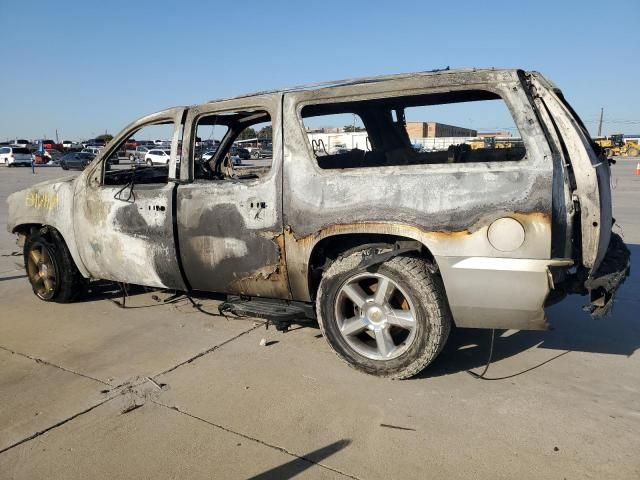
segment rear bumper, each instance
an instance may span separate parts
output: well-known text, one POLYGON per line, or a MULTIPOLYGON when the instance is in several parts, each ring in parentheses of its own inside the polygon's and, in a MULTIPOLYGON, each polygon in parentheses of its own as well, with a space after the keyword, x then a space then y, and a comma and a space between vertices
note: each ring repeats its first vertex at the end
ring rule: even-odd
POLYGON ((610 311, 613 302, 615 294, 620 285, 625 281, 630 272, 630 252, 619 235, 612 233, 606 254, 595 274, 591 276, 584 282, 584 286, 590 296, 590 303, 583 307, 594 317, 601 317, 610 311))
POLYGON ((457 327, 468 328, 487 328, 533 330, 543 330, 547 328, 544 305, 553 285, 550 268, 566 268, 574 262, 569 259, 530 259, 479 257, 451 257, 437 256, 436 261, 440 269, 449 303, 457 327))
POLYGON ((579 267, 576 273, 569 274, 568 270, 573 264, 572 259, 553 259, 545 260, 479 257, 456 257, 436 256, 453 316, 458 327, 538 330, 547 328, 544 307, 561 300, 568 293, 590 294, 590 303, 583 308, 594 317, 600 317, 606 314, 611 308, 616 291, 630 273, 630 252, 618 234, 611 233, 608 249, 596 273, 586 278, 587 269, 579 267), (560 273, 556 279, 555 271, 560 273))

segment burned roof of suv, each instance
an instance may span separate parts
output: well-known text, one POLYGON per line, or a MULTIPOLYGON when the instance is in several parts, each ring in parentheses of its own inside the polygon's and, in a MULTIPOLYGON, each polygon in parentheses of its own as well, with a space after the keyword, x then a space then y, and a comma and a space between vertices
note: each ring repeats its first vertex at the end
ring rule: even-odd
POLYGON ((222 98, 210 100, 206 103, 213 103, 225 100, 237 99, 267 94, 291 92, 317 89, 359 85, 370 83, 374 83, 392 80, 397 80, 420 76, 428 76, 446 74, 454 74, 484 72, 517 72, 518 69, 475 68, 451 69, 447 67, 443 69, 437 69, 425 71, 364 77, 304 84, 295 86, 254 92, 231 97, 222 98))

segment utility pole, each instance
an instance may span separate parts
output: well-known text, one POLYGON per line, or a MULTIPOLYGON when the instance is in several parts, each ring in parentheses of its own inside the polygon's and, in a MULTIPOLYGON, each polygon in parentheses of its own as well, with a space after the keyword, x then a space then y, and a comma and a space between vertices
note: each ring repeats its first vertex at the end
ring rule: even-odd
POLYGON ((603 108, 601 108, 598 131, 597 135, 599 138, 602 134, 603 115, 603 108))

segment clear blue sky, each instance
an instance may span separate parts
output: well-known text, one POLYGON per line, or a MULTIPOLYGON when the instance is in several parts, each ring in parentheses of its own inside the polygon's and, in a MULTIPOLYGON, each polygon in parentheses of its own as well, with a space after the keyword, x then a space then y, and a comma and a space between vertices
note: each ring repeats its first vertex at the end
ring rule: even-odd
POLYGON ((473 2, 331 1, 246 1, 193 2, 185 1, 121 2, 0 0, 0 17, 2 21, 0 92, 0 138, 54 136, 57 127, 61 138, 82 139, 108 131, 114 133, 139 116, 174 105, 185 105, 257 90, 350 77, 415 71, 446 67, 516 67, 539 70, 559 85, 594 133, 600 107, 605 107, 605 132, 640 133, 640 4, 638 0, 598 2, 592 1, 473 2))

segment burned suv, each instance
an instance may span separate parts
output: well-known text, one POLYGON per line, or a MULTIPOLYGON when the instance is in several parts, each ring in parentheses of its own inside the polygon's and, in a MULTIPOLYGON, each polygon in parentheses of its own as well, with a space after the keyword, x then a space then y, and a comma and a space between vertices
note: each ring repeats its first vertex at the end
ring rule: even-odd
POLYGON ((427 72, 332 82, 243 96, 157 112, 128 125, 77 178, 42 183, 10 196, 8 228, 24 243, 25 266, 35 294, 45 301, 69 302, 78 296, 91 278, 185 291, 213 291, 227 294, 226 310, 269 318, 282 327, 301 318, 316 318, 332 350, 360 371, 393 378, 408 378, 427 366, 443 348, 452 325, 478 328, 545 329, 545 307, 572 292, 591 296, 588 308, 594 316, 608 311, 615 290, 629 272, 629 253, 619 236, 613 233, 609 164, 559 90, 536 72, 491 69, 427 72), (143 128, 168 127, 171 144, 169 165, 113 169, 104 161, 143 128), (229 152, 248 128, 273 135, 272 157, 236 167, 229 152), (220 139, 219 147, 211 158, 203 159, 195 144, 199 138, 220 139), (512 125, 488 141, 479 140, 481 123, 487 125, 512 125), (461 127, 433 120, 437 118, 466 122, 476 115, 479 120, 461 127), (320 128, 331 120, 350 128, 320 128))

